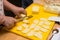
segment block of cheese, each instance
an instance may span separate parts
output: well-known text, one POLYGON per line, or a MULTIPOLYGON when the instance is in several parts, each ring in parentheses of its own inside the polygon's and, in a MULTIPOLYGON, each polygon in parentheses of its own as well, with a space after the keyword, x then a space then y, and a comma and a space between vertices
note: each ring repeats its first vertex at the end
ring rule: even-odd
POLYGON ((60 6, 49 5, 45 5, 45 9, 44 10, 51 13, 55 13, 60 14, 60 6))
POLYGON ((21 14, 21 17, 25 17, 27 15, 21 14))
POLYGON ((56 17, 52 16, 51 18, 50 16, 48 20, 60 22, 60 17, 56 17))
POLYGON ((39 12, 40 7, 38 6, 33 6, 32 8, 32 12, 37 13, 39 12))
POLYGON ((28 20, 23 20, 24 23, 29 23, 28 20))
POLYGON ((17 30, 21 31, 23 29, 21 28, 23 27, 19 26, 18 25, 17 30))

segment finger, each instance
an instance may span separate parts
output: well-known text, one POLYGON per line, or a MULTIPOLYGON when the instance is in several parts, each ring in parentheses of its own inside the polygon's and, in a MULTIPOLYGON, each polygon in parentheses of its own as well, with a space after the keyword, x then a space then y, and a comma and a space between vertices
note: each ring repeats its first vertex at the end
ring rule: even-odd
POLYGON ((27 17, 27 13, 24 9, 23 14, 25 14, 27 17))
POLYGON ((27 13, 25 9, 23 7, 21 11, 21 12, 26 15, 27 13))
POLYGON ((17 21, 14 17, 13 20, 15 25, 17 22, 17 21))
POLYGON ((12 22, 10 21, 7 26, 8 29, 10 29, 14 26, 14 22, 12 22))
POLYGON ((8 22, 11 27, 14 26, 17 21, 15 18, 11 17, 9 17, 9 21, 8 22))
POLYGON ((21 18, 20 13, 18 13, 16 14, 18 18, 21 18))
POLYGON ((10 21, 13 21, 14 27, 16 25, 17 21, 15 18, 11 18, 12 20, 10 21))
POLYGON ((7 28, 8 26, 9 28, 9 23, 8 23, 5 21, 3 25, 7 28))
POLYGON ((2 17, 0 17, 0 23, 1 25, 4 21, 4 18, 2 17))
POLYGON ((4 24, 7 29, 11 29, 14 24, 13 21, 9 20, 6 20, 4 23, 4 24))

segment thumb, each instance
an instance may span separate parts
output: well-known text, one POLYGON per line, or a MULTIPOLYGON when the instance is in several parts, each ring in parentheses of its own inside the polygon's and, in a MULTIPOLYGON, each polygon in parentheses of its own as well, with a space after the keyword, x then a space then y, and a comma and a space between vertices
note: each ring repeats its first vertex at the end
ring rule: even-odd
POLYGON ((16 14, 17 18, 21 18, 20 13, 18 13, 16 14))

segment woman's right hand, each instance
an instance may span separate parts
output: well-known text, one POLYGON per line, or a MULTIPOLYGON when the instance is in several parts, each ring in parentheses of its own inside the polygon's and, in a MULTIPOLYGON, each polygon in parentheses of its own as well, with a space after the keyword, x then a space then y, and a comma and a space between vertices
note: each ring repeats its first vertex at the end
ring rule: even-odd
POLYGON ((4 25, 6 29, 10 29, 16 24, 17 20, 15 18, 6 16, 1 16, 0 14, 0 25, 3 24, 4 25))
POLYGON ((10 28, 14 27, 15 23, 16 25, 17 20, 15 18, 11 17, 9 17, 5 16, 4 19, 3 25, 7 28, 5 29, 12 29, 10 28))

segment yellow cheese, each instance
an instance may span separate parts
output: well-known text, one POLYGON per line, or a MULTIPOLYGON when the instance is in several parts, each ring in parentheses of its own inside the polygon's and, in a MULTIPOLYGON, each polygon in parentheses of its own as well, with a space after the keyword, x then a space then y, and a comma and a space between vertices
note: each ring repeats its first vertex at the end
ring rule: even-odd
POLYGON ((37 6, 33 6, 32 8, 32 12, 37 13, 39 12, 39 8, 41 7, 37 6))
POLYGON ((25 17, 27 15, 21 14, 21 17, 25 17))

